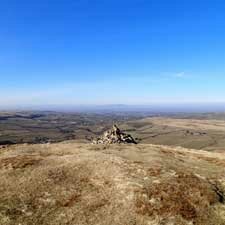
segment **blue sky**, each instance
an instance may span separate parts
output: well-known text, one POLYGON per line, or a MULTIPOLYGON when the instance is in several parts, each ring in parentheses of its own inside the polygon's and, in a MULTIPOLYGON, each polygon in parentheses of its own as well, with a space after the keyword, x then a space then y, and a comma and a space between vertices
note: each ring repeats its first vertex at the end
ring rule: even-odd
POLYGON ((219 0, 100 0, 0 0, 0 105, 85 104, 137 104, 189 102, 225 102, 225 1, 219 0))

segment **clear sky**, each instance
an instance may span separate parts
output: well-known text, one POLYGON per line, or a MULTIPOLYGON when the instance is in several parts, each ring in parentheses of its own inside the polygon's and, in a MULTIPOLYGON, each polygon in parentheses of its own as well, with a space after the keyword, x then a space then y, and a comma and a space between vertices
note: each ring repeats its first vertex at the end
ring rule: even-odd
POLYGON ((225 0, 220 0, 0 0, 0 105, 42 104, 136 104, 187 102, 225 102, 225 0))

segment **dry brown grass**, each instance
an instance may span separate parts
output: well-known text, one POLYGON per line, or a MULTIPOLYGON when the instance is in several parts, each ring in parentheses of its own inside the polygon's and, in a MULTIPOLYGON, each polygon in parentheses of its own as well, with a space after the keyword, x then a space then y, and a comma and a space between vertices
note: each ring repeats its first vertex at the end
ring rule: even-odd
POLYGON ((148 168, 147 173, 149 176, 157 177, 161 174, 162 170, 162 168, 160 167, 156 167, 154 168, 148 168))
POLYGON ((62 144, 30 145, 20 145, 7 148, 0 156, 0 225, 7 225, 84 225, 168 225, 172 224, 179 225, 224 225, 225 218, 224 195, 225 174, 225 165, 204 158, 198 159, 199 155, 211 158, 215 158, 220 162, 219 154, 199 153, 189 150, 174 149, 162 146, 144 145, 132 146, 126 145, 94 146, 83 144, 60 143, 62 144))
POLYGON ((206 161, 216 165, 223 166, 225 167, 225 160, 221 159, 214 158, 206 156, 201 156, 203 155, 197 157, 200 159, 202 159, 206 161))
MULTIPOLYGON (((154 183, 144 187, 138 194, 136 200, 137 212, 141 214, 150 216, 159 215, 166 217, 169 217, 179 215, 186 220, 193 220, 197 222, 194 224, 202 224, 198 222, 199 218, 203 219, 202 218, 206 215, 210 215, 210 206, 219 202, 220 199, 216 192, 212 188, 212 187, 207 181, 203 180, 192 174, 188 174, 183 172, 179 172, 176 176, 164 180, 159 183, 154 183)), ((205 223, 207 225, 207 217, 205 223)))
POLYGON ((210 130, 218 130, 225 131, 225 124, 224 120, 210 120, 204 119, 206 120, 200 119, 178 119, 174 118, 156 117, 153 117, 149 118, 145 118, 140 120, 140 124, 142 122, 150 122, 153 124, 161 125, 166 126, 178 127, 187 129, 191 129, 210 130))
POLYGON ((26 168, 28 166, 30 166, 35 165, 41 161, 41 158, 39 157, 35 157, 31 155, 32 156, 27 155, 23 155, 21 156, 17 156, 5 158, 0 159, 0 169, 7 168, 17 169, 26 168))

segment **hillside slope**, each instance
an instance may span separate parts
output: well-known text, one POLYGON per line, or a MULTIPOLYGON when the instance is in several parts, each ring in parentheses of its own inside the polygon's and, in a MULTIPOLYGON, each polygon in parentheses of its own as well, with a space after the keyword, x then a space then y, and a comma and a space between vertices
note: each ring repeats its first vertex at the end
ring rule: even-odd
POLYGON ((40 224, 47 225, 141 225, 164 225, 168 224, 185 225, 225 225, 225 154, 191 150, 146 144, 132 145, 100 145, 78 144, 66 142, 57 144, 17 145, 1 149, 0 158, 0 224, 9 225, 36 225, 40 224))
POLYGON ((155 144, 175 146, 181 146, 187 148, 199 149, 203 150, 212 151, 218 151, 225 152, 225 120, 207 119, 201 119, 185 118, 181 119, 177 118, 157 117, 150 117, 142 119, 130 121, 120 124, 120 127, 123 131, 128 132, 133 136, 139 139, 139 142, 145 144, 155 144))

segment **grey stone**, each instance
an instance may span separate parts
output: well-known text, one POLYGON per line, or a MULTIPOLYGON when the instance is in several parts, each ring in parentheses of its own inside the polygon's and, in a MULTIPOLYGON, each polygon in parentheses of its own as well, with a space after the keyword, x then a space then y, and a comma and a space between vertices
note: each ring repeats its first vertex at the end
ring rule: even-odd
POLYGON ((103 135, 98 138, 97 139, 92 141, 93 144, 114 144, 119 143, 117 144, 126 143, 137 144, 137 143, 131 135, 121 132, 121 130, 115 125, 113 125, 112 129, 109 130, 103 133, 103 135))

